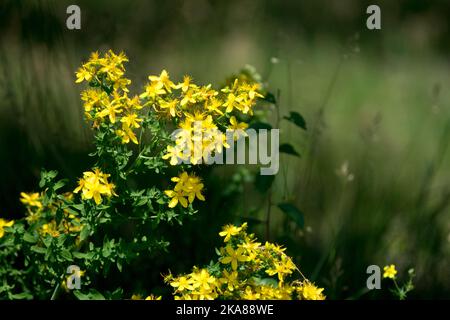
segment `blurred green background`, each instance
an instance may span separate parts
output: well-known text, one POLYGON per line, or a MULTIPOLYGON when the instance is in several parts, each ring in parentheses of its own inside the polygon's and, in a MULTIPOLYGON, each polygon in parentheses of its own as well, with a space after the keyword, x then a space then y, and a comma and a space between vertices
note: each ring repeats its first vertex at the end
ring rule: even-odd
MULTIPOLYGON (((300 131, 287 122, 281 122, 281 141, 293 144, 302 155, 300 159, 282 154, 280 171, 272 189, 272 199, 293 201, 304 212, 305 228, 297 228, 273 207, 269 239, 286 245, 304 273, 323 287, 329 298, 390 298, 389 281, 382 282, 383 289, 365 293, 366 269, 369 265, 397 264, 402 280, 411 266, 416 269, 415 289, 410 297, 426 299, 450 298, 450 156, 447 149, 450 137, 450 83, 449 44, 450 2, 414 0, 388 1, 331 0, 301 1, 210 1, 206 0, 166 1, 49 1, 0 0, 0 160, 2 171, 0 189, 0 217, 19 218, 25 213, 18 200, 20 191, 36 191, 40 168, 55 169, 63 176, 75 180, 93 162, 87 155, 93 148, 90 129, 84 122, 79 93, 82 88, 74 84, 74 71, 95 50, 125 51, 129 57, 127 76, 132 79, 135 92, 140 92, 148 74, 157 74, 165 67, 176 80, 189 73, 197 82, 219 84, 228 76, 247 64, 255 65, 272 92, 280 92, 279 106, 283 115, 293 109, 304 115, 309 130, 300 131), (369 31, 366 27, 366 9, 369 4, 379 4, 382 15, 382 30, 369 31), (67 5, 79 4, 82 15, 82 30, 68 30, 65 25, 67 5)), ((162 284, 159 274, 169 268, 175 272, 186 272, 191 266, 206 263, 214 256, 214 245, 218 245, 217 233, 221 225, 251 217, 251 228, 263 239, 267 235, 263 226, 256 223, 265 216, 267 198, 256 195, 250 182, 233 191, 223 190, 222 186, 242 182, 237 175, 231 181, 220 169, 207 180, 208 200, 194 220, 171 230, 172 250, 151 263, 117 277, 116 282, 126 287, 139 275, 143 291, 162 284)))

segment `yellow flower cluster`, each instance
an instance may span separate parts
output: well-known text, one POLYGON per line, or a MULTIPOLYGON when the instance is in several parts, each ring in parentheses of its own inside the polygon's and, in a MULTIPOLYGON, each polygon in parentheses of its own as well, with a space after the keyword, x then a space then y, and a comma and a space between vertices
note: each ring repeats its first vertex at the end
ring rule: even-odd
POLYGON ((97 205, 101 204, 103 200, 102 196, 105 197, 117 196, 118 195, 114 192, 115 186, 114 184, 108 182, 108 177, 111 175, 101 172, 97 167, 92 171, 88 171, 83 173, 83 178, 79 179, 78 186, 74 191, 74 193, 82 192, 82 199, 93 199, 97 205))
POLYGON ((181 163, 182 161, 193 164, 198 164, 203 158, 206 162, 214 152, 221 153, 224 147, 228 148, 230 147, 226 140, 226 135, 218 129, 217 125, 213 121, 212 116, 205 113, 199 113, 197 112, 193 115, 187 114, 185 119, 179 123, 179 128, 182 129, 175 132, 176 146, 167 146, 167 152, 163 157, 163 159, 170 159, 170 164, 175 165, 181 163))
POLYGON ((4 228, 13 226, 14 222, 13 220, 9 221, 3 220, 5 219, 0 218, 0 238, 2 238, 4 236, 5 232, 4 228))
POLYGON ((246 233, 247 223, 240 226, 228 225, 218 234, 224 238, 225 246, 219 249, 220 256, 217 264, 210 268, 200 268, 194 267, 190 274, 175 277, 170 274, 165 277, 165 282, 169 283, 174 289, 174 299, 189 300, 220 299, 269 300, 275 299, 288 300, 292 299, 309 300, 324 300, 323 288, 319 288, 303 276, 290 258, 284 253, 285 249, 275 244, 269 243, 262 244, 257 241, 254 235, 246 233), (302 277, 301 280, 286 281, 297 270, 302 277))
POLYGON ((192 174, 188 174, 187 172, 183 172, 177 177, 170 178, 172 182, 177 182, 173 190, 165 190, 165 194, 171 199, 168 205, 171 208, 175 207, 179 202, 185 209, 188 205, 188 203, 192 203, 196 198, 202 201, 206 200, 205 199, 201 192, 203 191, 204 186, 200 178, 192 174))
POLYGON ((84 81, 88 81, 91 87, 81 93, 81 98, 84 103, 84 107, 86 118, 93 121, 93 127, 96 128, 107 119, 112 124, 120 123, 122 125, 114 131, 121 139, 122 143, 127 143, 132 142, 138 145, 138 140, 133 130, 139 128, 143 119, 139 118, 138 111, 143 108, 141 104, 138 96, 129 97, 127 87, 132 81, 124 77, 125 69, 123 63, 128 61, 127 57, 122 53, 117 55, 111 50, 102 57, 96 52, 92 54, 88 62, 84 64, 76 73, 77 83, 84 81))
MULTIPOLYGON (((252 115, 254 106, 258 98, 263 98, 260 84, 248 78, 237 77, 230 84, 219 90, 214 90, 211 85, 196 85, 190 76, 185 76, 182 82, 176 84, 171 80, 168 72, 164 70, 158 75, 150 75, 144 93, 133 97, 128 96, 129 91, 127 87, 132 81, 124 77, 125 71, 124 63, 129 60, 124 53, 116 54, 110 50, 101 57, 97 52, 92 53, 90 59, 80 67, 76 73, 76 83, 87 81, 90 87, 81 93, 81 98, 84 103, 84 107, 86 118, 93 122, 93 127, 97 128, 107 121, 115 127, 115 132, 124 144, 131 142, 139 144, 134 130, 140 128, 140 124, 144 119, 139 115, 139 111, 145 107, 151 107, 159 114, 160 118, 173 119, 177 125, 184 133, 176 136, 176 146, 167 146, 167 153, 163 158, 168 159, 173 166, 181 161, 187 161, 193 164, 199 163, 202 158, 206 159, 215 152, 221 153, 224 147, 228 148, 225 134, 219 128, 242 132, 248 127, 247 123, 237 121, 235 114, 252 115), (114 124, 121 123, 120 127, 114 124)), ((239 133, 233 136, 236 139, 245 133, 239 133)))
MULTIPOLYGON (((183 82, 176 84, 171 81, 167 71, 163 70, 159 76, 149 76, 149 82, 140 98, 148 100, 143 106, 150 105, 163 117, 174 118, 178 121, 178 130, 175 135, 175 146, 168 146, 164 159, 169 159, 173 166, 183 161, 197 165, 201 159, 207 160, 214 152, 221 153, 224 147, 229 148, 226 137, 223 131, 219 130, 219 125, 228 129, 241 132, 247 128, 248 124, 243 122, 239 123, 235 116, 230 115, 236 111, 246 115, 252 115, 254 106, 257 98, 263 98, 262 94, 258 92, 260 84, 243 82, 236 78, 231 85, 225 87, 218 91, 214 90, 211 85, 201 86, 194 84, 191 77, 185 76, 183 82), (223 122, 222 119, 230 119, 230 123, 223 122)), ((233 136, 237 138, 243 134, 233 136)))
POLYGON ((78 70, 76 73, 76 83, 80 83, 84 81, 91 82, 95 85, 112 85, 115 90, 120 89, 126 92, 129 90, 125 87, 132 82, 124 77, 125 69, 123 65, 124 62, 128 62, 128 59, 124 53, 117 55, 111 50, 110 50, 100 58, 99 52, 93 52, 88 62, 84 63, 78 70))
MULTIPOLYGON (((82 225, 79 218, 75 214, 70 212, 66 209, 63 209, 63 217, 59 223, 56 222, 56 213, 63 203, 58 199, 44 206, 42 202, 42 195, 38 193, 26 193, 22 192, 20 200, 27 208, 27 215, 26 220, 31 224, 36 223, 40 224, 38 229, 40 236, 50 235, 53 237, 58 237, 61 233, 68 234, 76 234, 80 232, 82 228, 82 225)), ((62 195, 67 201, 71 201, 73 197, 73 193, 69 192, 62 195)))

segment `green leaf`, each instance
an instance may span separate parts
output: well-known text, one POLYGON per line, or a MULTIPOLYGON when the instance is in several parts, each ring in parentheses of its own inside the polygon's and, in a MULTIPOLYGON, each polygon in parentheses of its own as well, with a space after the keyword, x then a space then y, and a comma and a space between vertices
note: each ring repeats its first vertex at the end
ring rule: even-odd
POLYGON ((90 291, 86 294, 83 293, 79 290, 74 290, 73 292, 76 297, 80 300, 105 300, 105 298, 101 293, 96 290, 92 288, 92 289, 88 290, 90 291))
POLYGON ((54 185, 53 190, 55 191, 61 188, 65 185, 65 181, 64 180, 60 180, 54 185))
POLYGON ((84 259, 86 257, 86 253, 78 252, 74 252, 72 253, 73 257, 74 257, 78 259, 84 259))
POLYGON ((123 296, 123 290, 122 288, 118 288, 110 294, 110 299, 115 300, 121 299, 123 296))
POLYGON ((24 292, 17 294, 11 294, 9 297, 12 299, 22 300, 25 299, 33 299, 33 296, 31 294, 24 292))
POLYGON ((275 178, 275 175, 260 175, 258 171, 258 173, 255 179, 255 186, 258 191, 262 193, 264 193, 269 190, 269 189, 272 185, 275 178))
POLYGON ((41 178, 39 183, 39 187, 43 188, 45 185, 56 177, 58 173, 57 171, 47 171, 43 169, 42 171, 41 169, 41 178))
POLYGON ((279 151, 283 153, 289 154, 295 156, 300 157, 300 155, 294 148, 291 144, 286 143, 279 145, 279 151))
POLYGON ((71 206, 62 206, 62 210, 63 209, 69 213, 70 214, 72 214, 76 216, 78 215, 78 212, 74 210, 71 208, 69 207, 71 206))
POLYGON ((64 251, 63 249, 60 253, 63 258, 68 261, 71 261, 72 259, 72 255, 70 251, 66 249, 64 251))
POLYGON ((84 204, 75 204, 71 206, 77 210, 82 211, 84 208, 84 204))
POLYGON ((307 130, 306 122, 302 115, 297 112, 293 111, 291 111, 289 115, 290 116, 286 116, 283 118, 291 122, 297 126, 305 130, 307 130))
POLYGON ((296 223, 298 227, 303 228, 304 226, 304 214, 294 205, 290 203, 284 202, 286 203, 279 203, 278 206, 284 213, 296 223))
POLYGON ((32 246, 31 249, 33 251, 39 253, 44 254, 48 251, 46 250, 48 249, 40 247, 36 246, 32 246))
POLYGON ((82 241, 86 239, 90 234, 90 227, 88 225, 84 225, 80 233, 80 241, 82 241))
POLYGON ((63 215, 64 213, 62 209, 58 207, 56 211, 55 216, 56 223, 58 226, 63 218, 63 215))
POLYGON ((30 233, 26 232, 23 237, 23 240, 30 243, 36 243, 38 239, 37 238, 36 236, 30 233))
POLYGON ((273 104, 276 104, 276 100, 275 95, 269 92, 270 93, 266 93, 264 99, 266 101, 273 104))

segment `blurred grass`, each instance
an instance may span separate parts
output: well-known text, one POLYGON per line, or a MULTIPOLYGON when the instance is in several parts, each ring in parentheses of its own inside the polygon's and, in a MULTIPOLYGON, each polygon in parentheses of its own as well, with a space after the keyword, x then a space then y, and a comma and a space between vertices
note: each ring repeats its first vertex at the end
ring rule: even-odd
MULTIPOLYGON (((185 3, 175 10, 168 4, 158 7, 152 2, 112 3, 108 8, 85 1, 80 4, 86 7, 84 30, 77 33, 64 30, 64 2, 39 1, 12 13, 32 16, 39 24, 16 22, 0 41, 0 160, 4 169, 0 191, 1 214, 18 217, 22 214, 18 199, 19 192, 35 189, 40 168, 58 169, 62 176, 74 179, 91 164, 87 154, 92 148, 90 130, 83 121, 79 87, 74 84, 74 70, 92 51, 111 48, 126 51, 130 57, 128 75, 133 81, 133 90, 140 90, 147 75, 166 68, 176 80, 189 73, 200 83, 218 83, 247 63, 254 65, 270 84, 271 92, 281 91, 280 107, 283 114, 296 109, 307 119, 308 132, 299 132, 288 123, 281 122, 281 140, 295 145, 302 155, 300 160, 282 154, 282 166, 274 187, 274 198, 279 199, 286 193, 305 213, 306 229, 295 229, 278 210, 274 209, 271 230, 272 237, 287 246, 305 272, 327 288, 327 295, 333 298, 347 298, 364 289, 367 265, 396 263, 403 275, 410 266, 417 269, 416 289, 413 298, 442 298, 450 295, 450 229, 448 204, 450 200, 450 156, 447 149, 450 136, 449 58, 431 46, 434 40, 426 27, 409 29, 399 23, 394 25, 400 32, 369 33, 359 28, 339 29, 332 35, 315 30, 305 21, 304 30, 288 19, 282 19, 291 7, 284 7, 279 22, 272 17, 272 7, 232 1, 229 5, 197 1, 194 5, 185 3), (353 178, 350 182, 337 172, 346 161, 353 178), (149 16, 132 14, 146 11, 149 16), (39 28, 38 32, 30 32, 32 27, 39 28)), ((209 237, 217 231, 200 232, 190 225, 191 246, 204 245, 199 251, 187 251, 182 254, 209 261, 202 253, 211 251, 209 237)), ((238 200, 236 215, 248 216, 252 208, 268 199, 260 199, 250 191, 238 200)), ((364 297, 390 296, 384 291, 367 293, 364 297)), ((209 186, 212 202, 217 186, 209 186)), ((428 26, 429 16, 416 24, 428 26)), ((263 218, 265 209, 255 214, 263 218)), ((198 217, 205 224, 209 217, 198 217)))

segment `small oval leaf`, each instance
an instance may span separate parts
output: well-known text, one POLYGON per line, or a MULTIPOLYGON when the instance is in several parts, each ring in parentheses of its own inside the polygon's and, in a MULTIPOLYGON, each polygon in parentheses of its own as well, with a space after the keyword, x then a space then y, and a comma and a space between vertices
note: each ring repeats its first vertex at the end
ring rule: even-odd
POLYGON ((304 214, 294 205, 290 203, 284 202, 286 203, 279 203, 278 206, 284 213, 296 223, 298 227, 303 228, 304 226, 304 214))

